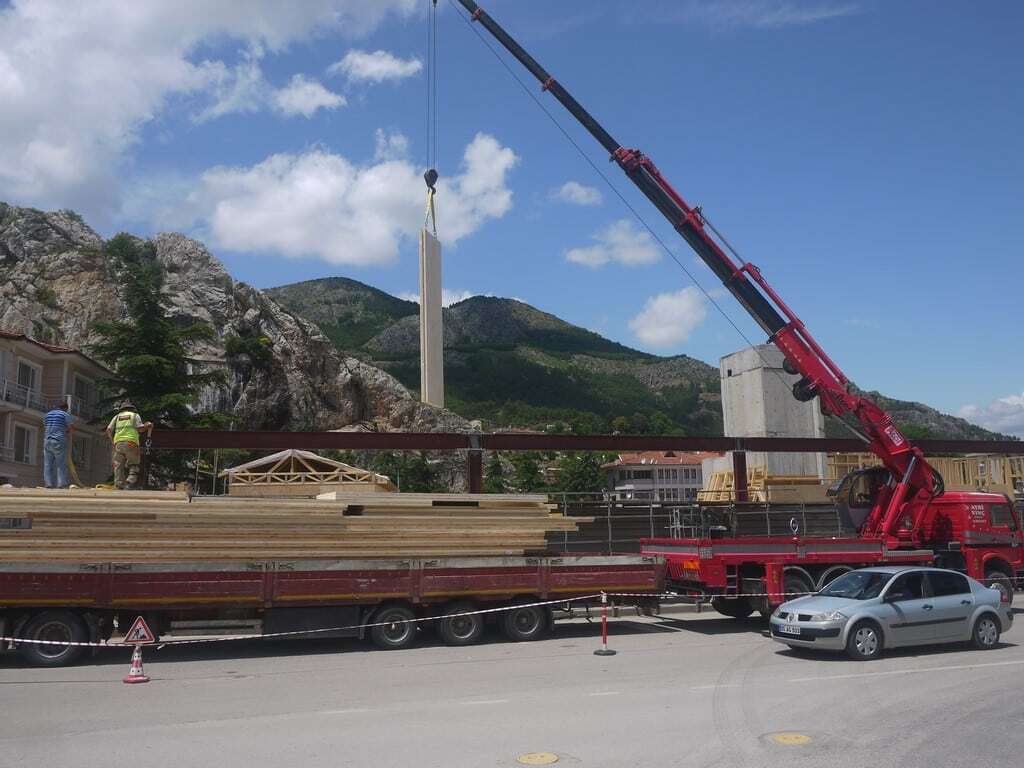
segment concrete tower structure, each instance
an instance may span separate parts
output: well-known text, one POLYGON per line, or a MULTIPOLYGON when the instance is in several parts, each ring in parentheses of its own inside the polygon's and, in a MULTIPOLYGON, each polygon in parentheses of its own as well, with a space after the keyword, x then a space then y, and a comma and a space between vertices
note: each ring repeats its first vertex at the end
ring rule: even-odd
MULTIPOLYGON (((825 436, 824 419, 817 397, 808 402, 801 402, 792 397, 791 386, 800 376, 785 373, 782 353, 775 345, 768 344, 745 349, 720 359, 720 373, 725 435, 731 437, 798 437, 821 438, 825 436)), ((821 453, 761 453, 751 452, 747 454, 747 468, 763 467, 769 476, 826 476, 826 456, 821 453)), ((705 477, 711 476, 707 470, 732 469, 731 458, 714 460, 714 467, 705 467, 705 477)))
POLYGON ((421 373, 421 401, 436 407, 444 407, 443 334, 442 301, 442 268, 440 242, 424 227, 421 231, 420 242, 419 286, 420 292, 420 351, 421 373))

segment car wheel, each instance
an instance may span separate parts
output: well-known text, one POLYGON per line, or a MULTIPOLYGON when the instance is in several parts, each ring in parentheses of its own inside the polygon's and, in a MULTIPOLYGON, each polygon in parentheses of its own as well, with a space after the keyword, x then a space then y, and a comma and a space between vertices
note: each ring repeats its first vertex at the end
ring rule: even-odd
POLYGON ((84 642, 87 638, 87 630, 85 625, 77 615, 68 611, 43 611, 29 620, 22 632, 23 638, 47 642, 33 643, 22 643, 19 649, 22 655, 29 664, 40 667, 55 667, 69 665, 78 659, 84 651, 84 646, 62 644, 84 642))
POLYGON ((998 570, 991 570, 986 573, 984 585, 1002 592, 1004 604, 1012 604, 1014 595, 1013 580, 1006 574, 998 570))
POLYGON ((974 647, 981 650, 989 650, 998 646, 1000 635, 1000 626, 998 621, 993 615, 985 614, 978 619, 975 623, 972 635, 972 642, 974 647))
POLYGON ((846 652, 850 658, 860 661, 866 661, 878 658, 882 652, 883 644, 883 638, 879 627, 871 621, 860 621, 849 630, 846 646, 846 652))
POLYGON ((754 609, 753 606, 748 598, 732 598, 714 597, 711 602, 712 607, 718 612, 729 617, 739 619, 744 619, 750 616, 754 609))

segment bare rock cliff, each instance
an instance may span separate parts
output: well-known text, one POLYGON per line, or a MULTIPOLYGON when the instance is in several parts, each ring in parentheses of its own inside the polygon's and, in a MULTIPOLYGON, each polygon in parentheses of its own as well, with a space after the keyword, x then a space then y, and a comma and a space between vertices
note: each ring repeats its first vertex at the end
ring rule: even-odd
MULTIPOLYGON (((234 414, 237 428, 264 429, 335 429, 366 421, 382 429, 420 431, 465 429, 466 421, 448 411, 422 406, 396 379, 380 369, 341 354, 313 324, 285 310, 262 291, 232 279, 223 266, 201 243, 179 234, 159 234, 153 239, 158 259, 166 270, 166 293, 170 315, 184 323, 200 320, 209 323, 217 333, 213 342, 193 351, 198 365, 223 368, 228 372, 229 386, 205 393, 201 407, 234 414), (228 356, 224 341, 232 336, 266 338, 273 355, 269 365, 256 365, 244 355, 228 356)), ((0 328, 88 351, 94 339, 90 330, 94 321, 118 319, 124 315, 117 285, 103 252, 103 240, 73 212, 48 213, 0 203, 0 328)))

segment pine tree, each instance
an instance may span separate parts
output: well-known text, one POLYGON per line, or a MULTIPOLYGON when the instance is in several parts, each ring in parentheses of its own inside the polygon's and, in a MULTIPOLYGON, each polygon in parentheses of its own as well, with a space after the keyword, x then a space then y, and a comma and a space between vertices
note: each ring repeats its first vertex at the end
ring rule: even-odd
POLYGON ((504 470, 497 451, 491 453, 490 458, 485 469, 485 476, 483 482, 483 491, 486 493, 504 493, 508 490, 506 482, 504 470))
MULTIPOLYGON (((194 414, 191 409, 203 387, 224 382, 221 371, 196 372, 190 368, 189 351, 196 343, 213 339, 213 330, 207 323, 195 323, 181 328, 169 318, 164 290, 164 269, 157 259, 154 244, 121 233, 104 244, 105 255, 117 282, 126 313, 123 320, 96 323, 91 327, 98 339, 90 348, 91 352, 112 369, 114 375, 103 383, 109 410, 114 412, 119 402, 129 399, 143 418, 153 422, 156 428, 221 427, 227 418, 220 414, 194 414)), ((183 474, 182 457, 161 456, 157 473, 167 480, 183 474)))

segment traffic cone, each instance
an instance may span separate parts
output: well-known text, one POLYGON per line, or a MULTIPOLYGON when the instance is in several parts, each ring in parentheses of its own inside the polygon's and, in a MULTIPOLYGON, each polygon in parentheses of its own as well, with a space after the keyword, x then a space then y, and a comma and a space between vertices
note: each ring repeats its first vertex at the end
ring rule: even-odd
POLYGON ((144 674, 142 660, 141 645, 135 645, 133 650, 129 672, 127 676, 122 681, 127 684, 145 683, 150 681, 150 678, 144 674))

